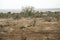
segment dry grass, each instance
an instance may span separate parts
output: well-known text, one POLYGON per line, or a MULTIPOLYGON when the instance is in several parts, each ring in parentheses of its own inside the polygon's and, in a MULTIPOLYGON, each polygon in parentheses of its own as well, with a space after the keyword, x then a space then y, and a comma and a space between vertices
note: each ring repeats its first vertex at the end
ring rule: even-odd
MULTIPOLYGON (((3 36, 5 35, 7 38, 5 38, 4 40, 20 40, 21 39, 22 34, 25 35, 27 37, 27 40, 35 40, 36 39, 36 40, 45 40, 46 38, 45 38, 46 36, 42 34, 41 34, 39 32, 42 32, 42 31, 45 32, 46 31, 47 32, 47 29, 49 32, 50 30, 56 30, 59 29, 59 28, 57 24, 58 24, 58 22, 47 22, 43 19, 42 18, 36 18, 35 20, 36 20, 35 26, 33 26, 33 21, 34 21, 34 18, 32 19, 31 18, 22 18, 22 19, 14 20, 14 19, 0 19, 0 25, 2 25, 3 26, 3 31, 2 32, 0 32, 1 34, 5 34, 3 36), (21 27, 24 27, 24 29, 20 29, 21 27), (35 34, 35 33, 39 33, 39 34, 35 34), (33 33, 31 34, 31 33, 33 33), (8 36, 10 36, 8 37, 8 36), (4 26, 3 25, 4 25, 4 26), (40 36, 39 36, 40 35, 40 36)), ((54 32, 52 31, 52 32, 54 32)), ((53 39, 53 38, 52 38, 53 39)))

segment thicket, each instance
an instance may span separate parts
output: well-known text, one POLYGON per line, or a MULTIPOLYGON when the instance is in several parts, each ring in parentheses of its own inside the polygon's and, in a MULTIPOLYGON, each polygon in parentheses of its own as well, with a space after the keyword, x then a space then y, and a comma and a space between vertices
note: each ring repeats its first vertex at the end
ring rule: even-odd
POLYGON ((56 19, 58 22, 60 19, 60 12, 58 11, 53 12, 49 11, 41 12, 43 11, 38 10, 33 7, 26 7, 22 8, 22 9, 20 13, 14 13, 8 12, 6 13, 0 12, 0 18, 8 18, 19 19, 23 17, 25 18, 29 17, 34 18, 44 18, 50 21, 50 19, 56 19))

